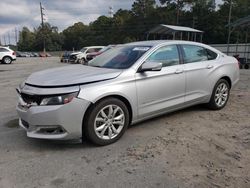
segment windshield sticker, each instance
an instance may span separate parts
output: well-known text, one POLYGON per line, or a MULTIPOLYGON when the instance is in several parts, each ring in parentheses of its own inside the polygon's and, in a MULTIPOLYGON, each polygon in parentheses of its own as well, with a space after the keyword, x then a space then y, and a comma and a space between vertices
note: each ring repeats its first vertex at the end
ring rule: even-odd
POLYGON ((147 51, 151 48, 147 47, 136 47, 132 50, 135 51, 147 51))

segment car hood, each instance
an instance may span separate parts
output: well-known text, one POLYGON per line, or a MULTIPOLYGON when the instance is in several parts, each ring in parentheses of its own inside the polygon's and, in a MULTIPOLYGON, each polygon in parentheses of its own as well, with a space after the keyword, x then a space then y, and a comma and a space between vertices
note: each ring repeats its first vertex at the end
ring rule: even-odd
POLYGON ((122 70, 116 69, 111 69, 94 67, 81 65, 70 65, 72 66, 67 66, 40 71, 32 74, 28 77, 25 83, 29 85, 31 85, 41 87, 58 87, 69 86, 86 84, 96 82, 107 80, 115 78, 121 74, 122 70))

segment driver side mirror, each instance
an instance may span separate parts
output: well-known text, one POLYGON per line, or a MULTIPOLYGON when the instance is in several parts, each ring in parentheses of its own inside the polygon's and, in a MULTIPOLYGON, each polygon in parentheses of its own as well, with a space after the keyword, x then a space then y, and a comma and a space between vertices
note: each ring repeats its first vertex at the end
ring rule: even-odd
POLYGON ((138 72, 154 71, 161 71, 162 67, 162 63, 149 61, 147 61, 143 63, 139 69, 138 72))

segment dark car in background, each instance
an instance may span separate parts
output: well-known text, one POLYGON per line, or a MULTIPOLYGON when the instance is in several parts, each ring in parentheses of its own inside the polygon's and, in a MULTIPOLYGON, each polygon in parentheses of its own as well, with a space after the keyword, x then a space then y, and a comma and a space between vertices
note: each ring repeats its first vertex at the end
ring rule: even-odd
POLYGON ((16 51, 16 56, 19 57, 39 57, 39 53, 35 52, 26 52, 16 51))
POLYGON ((60 58, 60 62, 69 62, 70 56, 72 52, 73 51, 66 51, 63 53, 62 54, 60 58))

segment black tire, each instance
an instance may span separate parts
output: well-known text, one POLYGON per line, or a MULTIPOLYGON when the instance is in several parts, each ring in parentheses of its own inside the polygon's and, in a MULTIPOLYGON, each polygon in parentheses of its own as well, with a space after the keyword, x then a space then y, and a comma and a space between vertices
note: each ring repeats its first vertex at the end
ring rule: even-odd
POLYGON ((85 60, 84 58, 77 60, 77 64, 84 64, 85 60))
POLYGON ((215 85, 213 90, 212 95, 208 104, 207 103, 208 108, 209 108, 213 110, 219 110, 225 107, 225 105, 226 105, 229 98, 230 92, 230 87, 228 81, 224 79, 220 79, 215 85), (227 95, 226 100, 222 101, 223 102, 220 106, 217 101, 216 103, 216 98, 217 92, 220 86, 222 86, 223 85, 227 87, 227 95))
POLYGON ((249 65, 247 64, 245 64, 244 67, 244 69, 249 69, 249 65))
POLYGON ((12 62, 12 58, 8 56, 5 56, 2 61, 4 64, 11 64, 12 62))
MULTIPOLYGON (((106 98, 98 102, 92 106, 90 108, 86 114, 86 117, 83 123, 83 137, 87 138, 89 141, 97 145, 104 146, 115 142, 122 137, 122 136, 125 132, 128 126, 129 122, 129 112, 127 106, 120 100, 116 98, 106 98), (100 138, 100 135, 98 136, 95 130, 95 120, 101 112, 100 111, 107 108, 107 107, 111 105, 113 105, 119 107, 123 113, 124 117, 123 119, 124 125, 120 128, 120 132, 113 138, 104 139, 100 138)), ((104 134, 110 131, 108 130, 112 128, 102 128, 105 129, 104 134)))

